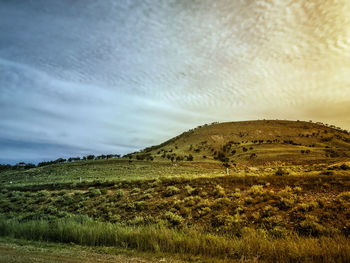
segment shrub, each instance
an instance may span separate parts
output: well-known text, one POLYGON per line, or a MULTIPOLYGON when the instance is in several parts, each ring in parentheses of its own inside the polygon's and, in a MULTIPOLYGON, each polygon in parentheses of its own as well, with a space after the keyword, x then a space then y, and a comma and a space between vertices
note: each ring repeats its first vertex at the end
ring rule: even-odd
POLYGON ((208 196, 208 193, 205 191, 200 191, 199 195, 201 195, 199 196, 204 198, 208 196))
POLYGON ((166 189, 165 193, 163 194, 166 196, 172 196, 178 193, 179 193, 180 190, 176 187, 174 186, 168 186, 166 189))
POLYGON ((343 170, 350 170, 350 166, 346 165, 347 164, 342 164, 339 168, 343 170))
POLYGON ((53 215, 56 215, 58 212, 57 208, 53 206, 47 206, 45 209, 45 213, 53 215))
POLYGON ((276 176, 282 176, 290 174, 289 173, 281 168, 280 166, 275 173, 276 176))
POLYGON ((151 199, 153 196, 151 195, 153 194, 147 193, 143 195, 143 197, 142 195, 140 199, 145 200, 151 199))
POLYGON ((282 209, 287 209, 292 207, 295 201, 293 200, 295 199, 291 199, 282 197, 280 199, 279 207, 282 209))
POLYGON ((57 195, 61 196, 65 195, 69 193, 70 192, 66 190, 62 190, 58 192, 57 195))
POLYGON ((193 206, 201 201, 201 197, 197 196, 192 196, 184 198, 184 201, 183 199, 185 206, 189 207, 192 206, 193 206))
POLYGON ((81 196, 85 193, 84 192, 80 190, 76 190, 75 192, 74 190, 74 196, 81 196))
POLYGON ((124 210, 131 211, 135 210, 135 203, 131 202, 126 202, 128 203, 123 204, 123 207, 126 209, 124 210))
POLYGON ((322 175, 326 175, 330 176, 334 175, 334 172, 332 171, 323 171, 319 173, 322 175))
POLYGON ((73 202, 74 204, 74 201, 72 196, 68 194, 64 194, 66 195, 60 196, 56 199, 56 202, 62 205, 67 205, 67 206, 72 204, 73 202))
POLYGON ((210 201, 207 199, 202 199, 196 206, 197 208, 210 207, 211 205, 210 201))
POLYGON ((302 188, 297 186, 293 188, 293 192, 298 194, 299 193, 303 192, 302 191, 302 188))
POLYGON ((184 220, 182 217, 172 212, 166 212, 164 215, 164 217, 168 222, 174 226, 181 226, 183 224, 184 220))
POLYGON ((269 232, 273 237, 278 238, 284 238, 288 235, 288 231, 285 227, 279 226, 275 226, 275 227, 269 230, 269 232))
POLYGON ((187 194, 190 195, 195 194, 193 193, 197 192, 195 188, 193 188, 189 185, 186 185, 185 188, 187 194))
POLYGON ((209 207, 202 207, 198 212, 200 216, 203 216, 209 214, 211 212, 211 208, 209 207))
POLYGON ((224 188, 219 185, 216 185, 214 189, 214 195, 217 197, 223 197, 225 196, 225 192, 224 188))
POLYGON ((37 198, 36 202, 39 203, 44 203, 44 202, 49 200, 49 198, 44 196, 41 196, 37 198))
POLYGON ((304 212, 312 211, 313 210, 318 207, 318 203, 314 201, 309 202, 311 203, 301 203, 296 206, 293 210, 304 212))
POLYGON ((224 207, 229 207, 227 206, 231 205, 231 200, 226 197, 222 197, 224 198, 219 198, 215 200, 212 206, 212 207, 216 209, 220 209, 224 207))
POLYGON ((264 190, 262 185, 254 185, 248 190, 248 194, 249 194, 254 197, 264 194, 264 190))
POLYGON ((241 198, 241 193, 239 192, 235 192, 233 195, 233 197, 238 199, 241 198))
POLYGON ((42 197, 47 197, 49 194, 50 193, 46 190, 42 190, 38 192, 37 195, 37 196, 42 197))
POLYGON ((106 188, 103 188, 100 190, 102 195, 108 194, 106 193, 108 192, 106 188))
POLYGON ((101 195, 101 191, 98 189, 90 189, 89 191, 89 195, 92 197, 99 196, 101 195))
POLYGON ((136 193, 136 194, 140 192, 141 190, 142 189, 135 187, 137 188, 133 188, 132 191, 132 193, 136 193))
POLYGON ((117 190, 115 193, 115 197, 118 199, 122 198, 124 195, 124 191, 121 189, 117 190))
POLYGON ((23 197, 21 192, 19 191, 12 191, 11 193, 10 191, 9 197, 11 202, 16 202, 21 201, 23 197))
POLYGON ((280 215, 274 215, 272 216, 266 217, 262 219, 262 224, 267 228, 271 229, 275 227, 276 226, 280 226, 284 224, 284 220, 282 216, 280 215))
POLYGON ((273 207, 270 205, 265 206, 262 210, 262 217, 269 217, 273 215, 277 210, 278 212, 278 208, 273 207))
POLYGON ((254 222, 258 222, 260 220, 261 216, 260 212, 258 211, 256 211, 251 214, 253 215, 251 215, 254 221, 254 222))
POLYGON ((145 210, 147 207, 147 203, 144 201, 137 201, 139 202, 135 202, 135 207, 138 211, 145 210))
POLYGON ((241 215, 237 214, 233 216, 229 215, 220 215, 222 214, 215 216, 212 222, 213 226, 216 227, 217 231, 223 232, 235 235, 240 235, 242 230, 243 222, 244 221, 241 215))
POLYGON ((129 226, 130 225, 134 225, 137 226, 142 225, 146 222, 145 221, 144 217, 140 216, 137 216, 132 219, 128 221, 129 226))
POLYGON ((120 215, 109 215, 108 218, 110 222, 115 223, 120 221, 121 217, 120 215))
POLYGON ((292 207, 296 200, 296 196, 293 192, 291 187, 287 186, 284 189, 279 192, 278 191, 277 197, 279 200, 279 207, 282 209, 286 209, 292 207))
POLYGON ((244 203, 248 205, 250 204, 253 204, 254 203, 254 199, 250 196, 247 196, 246 198, 245 196, 244 203))
POLYGON ((350 191, 348 192, 344 192, 340 194, 336 197, 336 200, 350 202, 350 191))
POLYGON ((305 220, 301 221, 299 224, 299 231, 301 234, 309 236, 310 235, 314 236, 318 236, 323 234, 327 234, 328 233, 327 228, 322 225, 318 223, 318 218, 314 216, 310 215, 306 215, 305 220))

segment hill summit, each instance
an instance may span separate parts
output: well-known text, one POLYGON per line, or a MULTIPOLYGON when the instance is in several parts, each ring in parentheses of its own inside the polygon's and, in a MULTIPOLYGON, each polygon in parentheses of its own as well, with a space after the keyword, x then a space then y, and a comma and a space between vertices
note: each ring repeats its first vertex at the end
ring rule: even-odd
POLYGON ((135 158, 141 160, 168 160, 173 162, 186 161, 214 163, 222 163, 225 165, 266 165, 286 163, 287 164, 294 164, 327 163, 348 160, 350 153, 350 137, 349 132, 334 126, 329 126, 325 124, 300 121, 262 120, 255 121, 231 122, 207 124, 188 131, 165 142, 159 145, 146 148, 138 153, 129 154, 129 158, 135 158))

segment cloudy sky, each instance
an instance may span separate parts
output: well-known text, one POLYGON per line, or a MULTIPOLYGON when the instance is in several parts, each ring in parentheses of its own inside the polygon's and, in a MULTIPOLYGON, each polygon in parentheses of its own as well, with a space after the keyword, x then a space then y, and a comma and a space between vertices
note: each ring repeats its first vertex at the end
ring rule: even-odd
POLYGON ((161 142, 198 125, 215 121, 229 121, 259 119, 284 119, 321 121, 350 129, 350 0, 242 0, 202 1, 109 0, 0 0, 0 163, 15 163, 22 160, 34 162, 64 157, 106 153, 127 153, 161 142))

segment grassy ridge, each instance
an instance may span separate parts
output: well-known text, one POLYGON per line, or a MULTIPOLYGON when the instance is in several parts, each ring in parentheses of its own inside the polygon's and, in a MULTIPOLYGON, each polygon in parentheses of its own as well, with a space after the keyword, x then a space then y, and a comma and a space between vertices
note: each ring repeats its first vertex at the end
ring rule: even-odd
POLYGON ((261 165, 270 164, 276 162, 292 164, 306 164, 322 162, 329 162, 346 158, 350 156, 350 136, 349 132, 320 124, 298 121, 262 120, 258 121, 228 122, 201 126, 184 133, 160 145, 147 148, 142 152, 131 155, 139 159, 152 157, 152 160, 186 160, 191 155, 195 161, 206 162, 215 162, 222 161, 231 164, 235 164, 239 166, 250 165, 261 165))
POLYGON ((231 166, 232 173, 241 175, 248 167, 253 166, 272 168, 279 166, 292 166, 296 164, 307 164, 324 163, 328 164, 347 161, 350 155, 350 135, 346 132, 318 124, 303 122, 281 121, 251 121, 245 122, 223 123, 203 126, 185 133, 157 146, 147 148, 137 153, 131 154, 123 158, 117 158, 105 160, 78 161, 74 162, 49 165, 25 170, 12 170, 0 172, 0 186, 20 185, 77 183, 84 182, 90 183, 94 181, 127 181, 148 180, 163 177, 181 177, 185 178, 202 177, 211 177, 227 173, 222 165, 231 166), (189 159, 190 155, 194 159, 189 159))
POLYGON ((265 233, 249 229, 244 230, 242 237, 219 236, 208 233, 202 233, 194 229, 179 230, 166 228, 160 225, 139 226, 133 227, 78 218, 58 219, 50 222, 43 220, 21 223, 14 219, 8 219, 0 218, 0 235, 32 240, 62 242, 93 246, 114 246, 124 248, 130 248, 143 251, 198 255, 206 257, 227 258, 258 258, 265 261, 294 262, 316 261, 321 262, 350 262, 350 241, 342 236, 330 238, 324 237, 318 239, 292 236, 282 239, 277 239, 270 237, 265 233))

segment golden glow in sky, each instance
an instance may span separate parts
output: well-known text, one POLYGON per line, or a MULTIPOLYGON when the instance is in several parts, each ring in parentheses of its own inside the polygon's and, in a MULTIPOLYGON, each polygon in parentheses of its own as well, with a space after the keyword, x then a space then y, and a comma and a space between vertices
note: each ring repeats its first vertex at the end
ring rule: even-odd
POLYGON ((217 121, 232 121, 262 119, 282 119, 319 121, 350 129, 350 0, 233 0, 125 1, 103 0, 54 1, 38 0, 34 1, 0 1, 0 8, 0 144, 0 162, 23 160, 30 155, 34 160, 77 155, 112 153, 126 153, 159 143, 197 125, 217 121))

